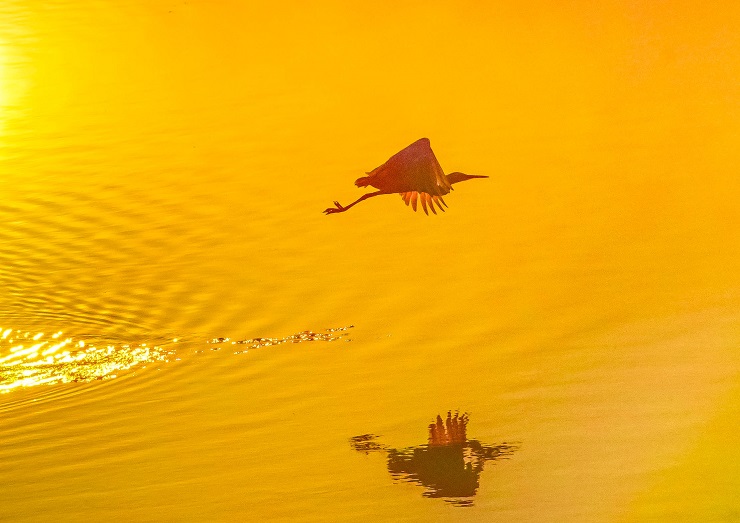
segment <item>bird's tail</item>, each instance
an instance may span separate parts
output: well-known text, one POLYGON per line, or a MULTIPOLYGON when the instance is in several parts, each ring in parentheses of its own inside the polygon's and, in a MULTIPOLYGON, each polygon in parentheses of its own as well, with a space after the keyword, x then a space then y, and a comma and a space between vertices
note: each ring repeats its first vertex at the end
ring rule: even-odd
POLYGON ((355 185, 358 187, 365 187, 371 184, 370 181, 371 176, 366 176, 364 177, 359 178, 355 181, 355 185))

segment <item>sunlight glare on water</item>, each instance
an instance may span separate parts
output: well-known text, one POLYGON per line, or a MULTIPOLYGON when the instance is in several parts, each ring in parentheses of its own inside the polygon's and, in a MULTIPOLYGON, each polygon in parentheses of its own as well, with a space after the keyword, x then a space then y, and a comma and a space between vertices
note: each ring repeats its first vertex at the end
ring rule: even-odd
POLYGON ((166 361, 167 356, 173 353, 158 346, 148 347, 146 343, 135 347, 127 345, 120 347, 109 345, 105 347, 87 346, 83 340, 76 341, 70 338, 62 338, 62 331, 58 332, 45 339, 42 332, 30 337, 28 333, 17 333, 13 335, 12 329, 6 329, 3 333, 0 349, 0 393, 5 393, 19 387, 24 387, 115 378, 117 373, 143 363, 158 361, 166 361))
POLYGON ((0 520, 387 521, 732 521, 738 519, 740 380, 740 210, 739 4, 587 2, 388 3, 128 0, 102 2, 10 0, 0 6, 0 356, 0 520), (352 182, 425 136, 444 171, 489 176, 455 185, 438 216, 413 212, 397 194, 369 198, 345 213, 322 214, 336 200, 346 205, 364 194, 352 182), (433 420, 450 412, 464 416, 466 435, 434 445, 433 420))

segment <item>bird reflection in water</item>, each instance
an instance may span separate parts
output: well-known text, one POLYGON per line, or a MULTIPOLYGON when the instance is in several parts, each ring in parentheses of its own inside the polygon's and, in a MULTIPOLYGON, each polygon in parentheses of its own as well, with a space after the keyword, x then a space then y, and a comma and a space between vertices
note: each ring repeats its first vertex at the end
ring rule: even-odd
POLYGON ((470 506, 479 486, 479 477, 486 461, 508 458, 518 447, 514 444, 505 442, 494 446, 484 444, 478 441, 467 438, 468 415, 448 412, 446 420, 438 415, 435 423, 429 424, 429 439, 426 445, 398 449, 392 448, 377 441, 378 435, 366 434, 354 437, 350 441, 353 448, 361 453, 382 452, 386 453, 388 471, 394 479, 414 483, 425 488, 424 497, 442 499, 457 506, 470 506))
POLYGON ((452 191, 452 184, 476 178, 489 178, 482 175, 468 175, 460 172, 444 173, 431 148, 429 138, 421 138, 394 155, 383 164, 355 181, 357 187, 373 186, 379 191, 365 194, 351 204, 344 206, 335 200, 335 207, 327 208, 323 213, 330 214, 344 212, 365 199, 385 194, 399 193, 408 207, 409 203, 415 212, 417 209, 417 202, 420 202, 424 212, 428 215, 428 209, 437 214, 435 204, 442 212, 447 205, 441 197, 452 191))

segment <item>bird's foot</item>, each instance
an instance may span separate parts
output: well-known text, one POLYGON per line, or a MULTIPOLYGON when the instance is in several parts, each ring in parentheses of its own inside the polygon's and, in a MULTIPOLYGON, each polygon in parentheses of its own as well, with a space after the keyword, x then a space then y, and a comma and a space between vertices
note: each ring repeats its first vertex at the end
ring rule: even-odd
POLYGON ((329 214, 337 213, 339 212, 343 212, 347 209, 341 205, 338 201, 334 201, 334 203, 336 207, 332 207, 328 208, 324 211, 323 212, 328 215, 329 214))

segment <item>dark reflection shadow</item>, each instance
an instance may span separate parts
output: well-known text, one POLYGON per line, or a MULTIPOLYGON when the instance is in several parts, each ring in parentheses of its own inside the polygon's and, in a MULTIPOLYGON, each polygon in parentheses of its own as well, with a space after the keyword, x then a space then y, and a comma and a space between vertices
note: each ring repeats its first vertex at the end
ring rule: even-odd
POLYGON ((426 445, 397 449, 377 442, 378 436, 373 434, 365 434, 351 438, 350 443, 356 451, 365 453, 376 452, 386 452, 388 471, 394 479, 414 483, 425 488, 423 496, 430 498, 441 498, 457 506, 471 506, 479 485, 479 476, 483 469, 486 461, 506 459, 519 448, 516 444, 504 442, 498 445, 487 445, 467 437, 468 416, 448 413, 445 421, 438 415, 435 423, 429 424, 429 439, 426 445))

